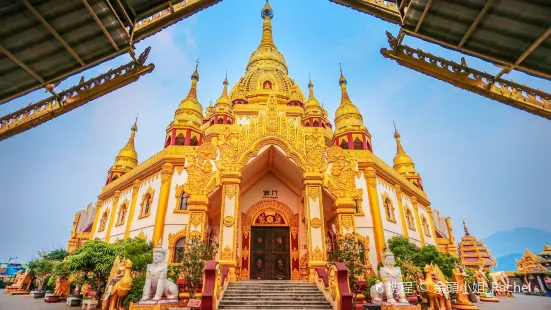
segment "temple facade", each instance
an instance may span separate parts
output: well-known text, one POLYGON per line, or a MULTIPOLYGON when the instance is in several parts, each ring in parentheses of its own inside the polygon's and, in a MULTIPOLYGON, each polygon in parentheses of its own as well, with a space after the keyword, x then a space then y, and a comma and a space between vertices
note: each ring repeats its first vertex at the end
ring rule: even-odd
POLYGON ((485 271, 491 271, 492 266, 496 266, 496 261, 493 257, 491 253, 483 242, 478 240, 474 236, 470 235, 467 227, 465 221, 463 221, 465 234, 462 238, 459 244, 459 255, 462 261, 463 265, 470 268, 474 270, 478 270, 481 265, 485 271))
POLYGON ((397 151, 392 167, 374 154, 370 133, 359 110, 349 95, 347 80, 341 70, 338 82, 342 96, 332 124, 328 114, 314 95, 314 83, 309 80, 307 97, 289 74, 285 58, 275 45, 272 36, 273 9, 267 3, 262 9, 262 38, 258 47, 251 55, 244 74, 230 90, 227 78, 222 81, 220 96, 215 104, 204 109, 197 96, 200 77, 198 68, 192 73, 189 93, 176 108, 173 121, 167 124, 164 148, 152 157, 140 163, 134 145, 138 126, 132 126, 129 141, 120 151, 108 173, 106 183, 99 195, 89 236, 110 242, 133 237, 145 238, 168 249, 168 263, 178 263, 182 258, 185 241, 194 237, 217 241, 218 247, 218 262, 230 268, 230 280, 249 279, 314 279, 314 268, 326 265, 327 256, 338 236, 350 233, 359 233, 365 269, 369 273, 380 261, 386 241, 393 236, 403 236, 420 246, 428 244, 439 246, 442 251, 453 252, 454 239, 449 220, 442 220, 433 210, 413 161, 403 148, 399 131, 395 131, 397 151))

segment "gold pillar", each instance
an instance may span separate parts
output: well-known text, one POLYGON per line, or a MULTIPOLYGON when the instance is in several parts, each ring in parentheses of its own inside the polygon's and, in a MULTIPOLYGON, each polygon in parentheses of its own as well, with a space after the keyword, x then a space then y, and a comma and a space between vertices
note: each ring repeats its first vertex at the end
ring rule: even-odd
POLYGON ((418 228, 417 230, 419 234, 420 238, 421 246, 422 248, 425 244, 424 235, 424 229, 422 225, 421 224, 420 218, 418 210, 417 198, 415 197, 411 197, 411 201, 413 206, 416 223, 418 228))
POLYGON ((108 243, 110 239, 110 235, 116 212, 117 214, 118 203, 120 195, 120 191, 116 191, 115 190, 113 198, 114 196, 113 202, 111 208, 111 212, 108 225, 106 232, 105 242, 107 242, 108 243))
POLYGON ((311 283, 315 282, 315 268, 320 267, 325 267, 326 261, 325 224, 323 210, 322 193, 323 173, 308 172, 304 174, 303 182, 304 188, 304 208, 305 224, 307 235, 308 254, 309 280, 311 283))
POLYGON ((197 239, 206 239, 206 231, 208 224, 207 207, 208 203, 208 199, 205 195, 201 195, 191 194, 188 200, 188 204, 189 216, 187 233, 186 240, 197 239))
POLYGON ((400 215, 403 233, 404 237, 408 240, 408 227, 407 227, 405 215, 402 204, 402 196, 401 189, 399 185, 394 185, 395 189, 400 215))
POLYGON ((434 241, 436 246, 438 246, 437 242, 437 238, 436 231, 434 223, 432 209, 429 208, 429 209, 427 213, 429 218, 429 223, 431 227, 431 229, 432 237, 434 241))
POLYGON ((382 260, 382 254, 384 250, 385 245, 385 241, 382 220, 381 215, 376 184, 376 170, 372 167, 367 167, 364 171, 364 176, 366 180, 371 214, 373 221, 373 227, 375 243, 376 253, 378 261, 381 262, 382 260))
POLYGON ((130 234, 131 225, 134 217, 135 209, 137 201, 137 197, 141 181, 139 180, 135 180, 133 184, 132 193, 131 204, 129 212, 128 217, 127 223, 124 236, 124 240, 128 239, 130 234))
POLYGON ((157 246, 162 239, 164 231, 165 221, 168 204, 169 196, 170 192, 171 182, 174 170, 174 166, 169 163, 165 163, 161 169, 161 186, 158 203, 155 220, 153 235, 152 239, 154 246, 157 246))
POLYGON ((91 239, 93 239, 94 234, 96 231, 97 226, 100 214, 101 204, 102 206, 102 200, 98 200, 96 204, 95 214, 94 216, 94 220, 91 232, 91 239))
POLYGON ((239 227, 238 221, 239 215, 239 202, 241 175, 240 171, 233 173, 224 173, 221 179, 222 185, 221 214, 220 212, 219 259, 220 266, 229 268, 229 278, 230 282, 235 282, 237 279, 235 270, 237 265, 237 254, 239 227))

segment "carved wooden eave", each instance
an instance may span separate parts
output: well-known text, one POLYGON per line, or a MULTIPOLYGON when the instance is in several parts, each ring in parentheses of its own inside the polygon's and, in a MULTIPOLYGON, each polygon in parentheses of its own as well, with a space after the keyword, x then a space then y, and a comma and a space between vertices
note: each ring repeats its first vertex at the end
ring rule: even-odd
MULTIPOLYGON (((145 18, 139 20, 135 25, 135 33, 136 41, 142 40, 182 20, 222 1, 223 0, 187 0, 170 6, 169 8, 159 11, 159 8, 155 8, 151 9, 152 14, 145 18)), ((148 15, 146 12, 141 15, 148 15)))
POLYGON ((150 50, 150 46, 138 57, 137 62, 133 61, 96 77, 83 82, 59 93, 58 97, 52 96, 0 118, 0 141, 7 138, 35 127, 66 113, 91 101, 113 91, 136 81, 143 75, 150 73, 154 68, 153 64, 144 65, 150 50))
POLYGON ((399 45, 397 39, 387 32, 390 49, 382 48, 381 53, 386 57, 394 60, 401 65, 451 84, 458 87, 511 106, 551 120, 551 94, 522 85, 500 78, 495 78, 493 75, 473 69, 468 67, 465 62, 461 64, 441 58, 425 52, 419 49, 414 49, 406 45, 399 45))
POLYGON ((331 2, 345 6, 353 9, 360 12, 366 13, 379 18, 386 21, 397 24, 401 24, 401 16, 396 3, 386 0, 330 0, 331 2))

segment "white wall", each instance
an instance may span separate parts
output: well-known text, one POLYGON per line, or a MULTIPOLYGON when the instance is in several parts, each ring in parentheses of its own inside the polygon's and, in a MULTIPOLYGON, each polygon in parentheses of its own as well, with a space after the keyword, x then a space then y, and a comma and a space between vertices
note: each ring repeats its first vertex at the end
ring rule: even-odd
MULTIPOLYGON (((415 218, 415 212, 411 200, 407 195, 403 194, 402 195, 402 205, 404 209, 404 214, 408 207, 410 209, 415 220, 414 222, 415 226, 415 231, 413 231, 408 228, 408 234, 410 241, 420 246, 420 231, 420 227, 418 227, 417 221, 415 218)), ((406 221, 406 225, 407 227, 407 223, 406 221)))
POLYGON ((260 201, 265 200, 277 200, 289 206, 294 213, 298 213, 297 199, 297 195, 272 173, 268 173, 263 177, 244 194, 243 193, 240 199, 240 213, 245 213, 249 210, 251 206, 260 201), (278 199, 267 199, 263 198, 263 190, 274 190, 278 192, 278 199))
POLYGON ((385 242, 391 237, 396 235, 399 236, 403 236, 403 231, 401 223, 401 218, 400 211, 396 194, 395 188, 383 180, 377 177, 376 182, 378 196, 378 200, 380 209, 384 232, 385 238, 385 242), (383 197, 388 197, 391 201, 394 208, 394 218, 396 221, 395 223, 390 221, 386 219, 383 197))
POLYGON ((98 238, 102 240, 105 240, 110 217, 112 211, 113 197, 112 197, 104 201, 103 201, 103 202, 99 210, 98 223, 97 221, 96 226, 94 234, 93 239, 98 238), (102 218, 105 211, 108 211, 108 218, 107 222, 103 231, 98 231, 100 227, 100 223, 102 218))
POLYGON ((158 203, 160 192, 161 180, 160 173, 156 173, 146 179, 141 183, 139 188, 138 193, 134 215, 131 225, 130 232, 130 236, 137 236, 142 229, 147 236, 150 241, 152 237, 152 233, 146 233, 145 228, 154 226, 155 220, 156 215, 158 207, 158 203), (145 194, 151 186, 154 191, 151 208, 150 215, 141 219, 139 219, 141 208, 142 198, 143 200, 145 194))
POLYGON ((363 227, 367 228, 369 227, 373 227, 373 218, 371 213, 367 188, 367 183, 365 179, 363 174, 355 179, 356 188, 362 189, 362 208, 364 212, 365 216, 356 216, 356 227, 358 228, 363 227))
POLYGON ((422 216, 424 216, 427 221, 427 223, 429 228, 430 238, 426 235, 424 235, 424 240, 426 245, 427 244, 436 245, 435 238, 435 236, 433 236, 433 228, 431 224, 430 218, 428 213, 425 209, 421 204, 418 204, 419 209, 419 213, 421 225, 422 227, 422 216))
POLYGON ((113 207, 113 211, 115 212, 115 216, 113 221, 113 225, 111 229, 110 236, 110 243, 115 242, 116 238, 124 239, 124 235, 128 221, 131 206, 132 194, 132 187, 125 189, 121 191, 117 205, 113 207), (124 220, 122 225, 116 226, 120 210, 120 207, 124 204, 126 204, 126 212, 124 220))

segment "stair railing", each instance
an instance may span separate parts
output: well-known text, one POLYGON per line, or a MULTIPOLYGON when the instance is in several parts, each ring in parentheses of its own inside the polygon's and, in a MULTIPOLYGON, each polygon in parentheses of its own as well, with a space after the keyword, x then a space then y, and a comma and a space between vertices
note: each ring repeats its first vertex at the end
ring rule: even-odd
POLYGON ((222 298, 229 283, 229 268, 221 268, 217 261, 210 261, 205 265, 203 284, 203 290, 201 296, 201 310, 216 310, 222 298))
POLYGON ((349 286, 348 275, 348 270, 344 263, 336 262, 331 265, 328 271, 323 267, 316 268, 315 282, 318 287, 323 293, 325 297, 331 304, 334 310, 353 310, 352 301, 352 294, 349 286))

